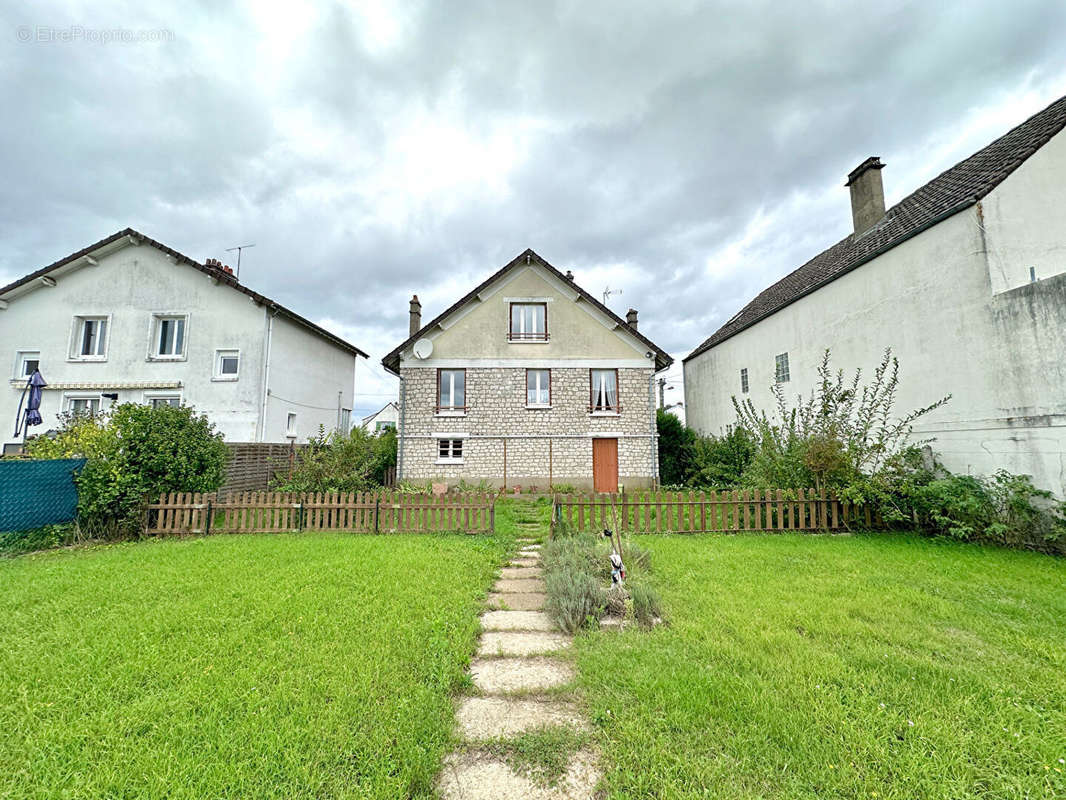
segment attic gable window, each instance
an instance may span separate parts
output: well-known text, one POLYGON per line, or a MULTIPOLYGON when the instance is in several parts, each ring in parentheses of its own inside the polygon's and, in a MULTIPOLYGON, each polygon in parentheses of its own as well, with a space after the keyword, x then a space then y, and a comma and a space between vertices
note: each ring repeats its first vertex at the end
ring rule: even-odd
POLYGON ((547 303, 510 303, 510 324, 508 337, 510 341, 548 341, 547 322, 547 303))

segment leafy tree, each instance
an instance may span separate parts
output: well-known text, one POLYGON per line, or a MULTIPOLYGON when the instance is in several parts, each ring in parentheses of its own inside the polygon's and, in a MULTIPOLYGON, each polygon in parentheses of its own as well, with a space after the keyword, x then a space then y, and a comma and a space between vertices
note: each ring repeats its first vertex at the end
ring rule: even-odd
POLYGON ((151 406, 128 403, 114 407, 106 414, 93 417, 69 415, 55 438, 37 437, 28 443, 28 452, 35 458, 86 457, 88 462, 77 478, 79 523, 93 536, 135 535, 140 530, 140 516, 145 499, 167 492, 209 492, 217 490, 224 480, 228 452, 221 436, 207 418, 188 406, 151 406))
POLYGON ((756 443, 752 435, 746 428, 735 426, 726 435, 719 437, 711 436, 694 438, 687 481, 691 485, 701 487, 720 488, 740 485, 744 474, 750 465, 756 450, 756 443))
POLYGON ((688 428, 674 415, 660 408, 656 414, 659 455, 659 476, 661 484, 676 485, 685 483, 689 473, 693 445, 697 437, 694 431, 688 428))

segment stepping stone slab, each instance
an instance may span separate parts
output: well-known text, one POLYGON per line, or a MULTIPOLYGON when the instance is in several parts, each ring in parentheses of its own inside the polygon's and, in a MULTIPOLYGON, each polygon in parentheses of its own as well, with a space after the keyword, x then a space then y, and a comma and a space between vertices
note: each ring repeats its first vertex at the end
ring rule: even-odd
POLYGON ((444 761, 437 788, 442 800, 568 800, 594 798, 596 788, 601 776, 594 754, 588 751, 581 751, 572 758, 567 770, 555 786, 542 786, 535 783, 528 777, 516 774, 502 759, 490 753, 474 752, 450 754, 444 761))
POLYGON ((543 580, 535 579, 499 579, 494 586, 494 591, 502 593, 545 593, 545 584, 543 580))
POLYGON ((508 565, 510 567, 538 567, 540 564, 540 558, 518 558, 511 561, 508 565))
POLYGON ((518 630, 551 632, 555 629, 550 619, 546 613, 539 611, 506 610, 502 611, 489 611, 481 614, 481 623, 484 631, 499 631, 503 630, 514 631, 518 630))
POLYGON ((501 570, 501 578, 508 579, 539 578, 541 574, 539 567, 506 567, 501 570))
POLYGON ((585 730, 587 726, 574 704, 548 699, 539 700, 534 699, 487 697, 469 697, 462 700, 456 714, 460 736, 469 741, 474 741, 512 737, 528 731, 549 726, 563 726, 585 730))
POLYGON ((470 672, 474 683, 482 692, 489 694, 523 691, 541 691, 569 683, 573 678, 573 667, 567 662, 543 657, 525 658, 478 659, 471 664, 470 672))
POLYGON ((478 652, 478 656, 526 656, 551 652, 566 648, 570 643, 570 637, 560 633, 552 633, 540 631, 489 631, 482 634, 478 652))
POLYGON ((488 597, 489 605, 496 608, 505 608, 511 610, 522 610, 533 611, 542 610, 546 601, 546 594, 529 592, 527 593, 490 593, 488 597))

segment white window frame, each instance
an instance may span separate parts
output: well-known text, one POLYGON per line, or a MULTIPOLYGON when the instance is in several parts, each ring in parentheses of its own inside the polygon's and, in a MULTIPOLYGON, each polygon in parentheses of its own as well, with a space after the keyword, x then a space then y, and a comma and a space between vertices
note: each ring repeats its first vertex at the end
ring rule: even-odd
POLYGON ((469 386, 468 375, 466 368, 440 368, 436 371, 437 391, 437 406, 435 410, 436 416, 466 416, 468 405, 469 386), (463 373, 463 385, 464 397, 462 406, 454 406, 455 392, 455 375, 458 371, 463 373), (440 405, 443 398, 441 383, 445 372, 451 373, 449 384, 449 398, 453 404, 449 406, 440 405))
POLYGON ((351 430, 351 409, 341 407, 339 414, 339 425, 338 427, 340 431, 346 434, 351 430))
POLYGON ((525 381, 524 390, 526 402, 524 406, 528 409, 551 409, 551 385, 552 377, 550 368, 527 368, 525 372, 525 381), (537 374, 535 392, 539 396, 542 390, 546 390, 548 398, 547 403, 529 403, 529 376, 531 372, 537 374), (547 385, 541 386, 541 373, 546 373, 547 377, 547 385))
POLYGON ((511 301, 508 305, 508 341, 513 344, 528 343, 535 343, 544 344, 549 342, 549 333, 547 328, 548 306, 547 301, 539 300, 537 301, 511 301), (538 314, 534 313, 531 322, 532 330, 525 330, 526 317, 524 309, 529 307, 538 307, 543 308, 544 330, 537 330, 536 322, 538 314), (523 308, 519 315, 519 323, 517 331, 513 329, 515 307, 523 308))
POLYGON ((96 401, 96 412, 91 412, 94 417, 102 411, 102 404, 103 398, 101 392, 68 392, 63 394, 62 405, 63 413, 74 413, 72 406, 73 401, 78 401, 82 400, 87 401, 96 401))
POLYGON ((40 358, 41 354, 39 350, 27 349, 16 350, 16 355, 13 379, 23 381, 31 377, 25 373, 25 362, 37 360, 39 369, 40 358))
POLYGON ((459 464, 463 464, 465 455, 465 434, 437 434, 433 440, 436 454, 436 464, 440 465, 459 464), (448 449, 451 455, 445 456, 441 456, 441 446, 443 442, 450 442, 448 449), (454 455, 456 442, 458 445, 458 456, 454 455))
POLYGON ((241 359, 241 352, 239 348, 220 348, 215 350, 214 367, 212 380, 222 382, 230 382, 239 380, 241 359), (229 358, 236 357, 238 363, 236 373, 230 374, 222 372, 222 363, 224 358, 229 358))
POLYGON ((182 312, 152 312, 149 328, 148 361, 183 361, 187 359, 189 341, 190 323, 189 314, 182 312), (159 340, 162 323, 168 320, 183 321, 182 352, 173 354, 164 354, 159 352, 159 340))
POLYGON ((286 427, 286 438, 297 438, 296 423, 297 425, 297 416, 296 412, 287 412, 286 427))
POLYGON ((111 315, 78 314, 73 317, 71 334, 68 352, 68 361, 79 362, 103 362, 107 360, 112 330, 112 320, 111 315), (103 338, 102 348, 103 352, 94 354, 81 355, 81 346, 84 336, 84 324, 90 322, 105 322, 105 332, 103 338))
POLYGON ((790 374, 789 355, 787 351, 775 356, 775 383, 784 383, 790 381, 790 374))
POLYGON ((749 393, 749 379, 748 372, 747 368, 741 368, 740 372, 741 392, 745 394, 749 393))
POLYGON ((142 402, 147 405, 154 405, 154 401, 177 399, 179 407, 183 401, 183 394, 179 391, 145 391, 142 395, 142 402))

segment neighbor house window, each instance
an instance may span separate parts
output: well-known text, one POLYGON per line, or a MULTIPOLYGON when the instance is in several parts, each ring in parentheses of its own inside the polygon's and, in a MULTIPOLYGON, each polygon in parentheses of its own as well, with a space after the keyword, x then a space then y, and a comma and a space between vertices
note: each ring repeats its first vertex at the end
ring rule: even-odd
POLYGON ((176 394, 158 394, 154 395, 146 395, 144 400, 153 408, 158 408, 167 406, 178 407, 181 405, 181 396, 176 394))
POLYGON ((547 317, 547 303, 510 303, 510 316, 509 339, 513 341, 547 341, 548 337, 546 321, 547 317))
POLYGON ((742 393, 748 393, 749 389, 748 372, 747 368, 742 368, 740 371, 740 377, 741 389, 742 393))
POLYGON ((617 413, 619 409, 618 392, 618 374, 616 369, 592 369, 590 373, 590 386, 591 390, 590 403, 590 410, 595 413, 617 413))
POLYGON ((39 351, 18 351, 16 359, 16 364, 15 379, 24 379, 30 377, 35 370, 39 369, 40 363, 40 355, 39 351))
POLYGON ((296 437, 296 421, 297 415, 294 413, 288 413, 287 418, 286 435, 292 437, 296 437))
POLYGON ((462 463, 463 459, 463 438, 454 438, 450 439, 442 438, 437 440, 437 463, 462 463))
POLYGON ((382 431, 391 429, 395 429, 396 425, 393 421, 380 421, 375 423, 375 432, 377 433, 382 431))
POLYGON ((100 407, 100 398, 97 394, 93 396, 68 396, 66 399, 66 410, 71 414, 78 416, 93 416, 99 413, 100 407))
POLYGON ((347 433, 351 425, 350 419, 351 415, 351 409, 341 408, 339 416, 339 430, 345 433, 347 433))
POLYGON ((531 407, 549 407, 551 400, 551 387, 550 370, 546 369, 526 369, 526 406, 531 407))
POLYGON ((775 380, 779 383, 788 382, 790 378, 789 363, 788 352, 776 355, 775 364, 775 380))
POLYGON ((217 381, 234 381, 238 379, 239 371, 240 356, 239 351, 235 350, 216 350, 214 373, 213 379, 217 381))
POLYGON ((156 315, 154 319, 153 343, 152 356, 156 358, 182 358, 185 354, 185 339, 187 318, 183 315, 156 315))
POLYGON ((437 412, 462 412, 466 411, 465 388, 465 369, 438 369, 438 391, 437 412))
POLYGON ((107 349, 108 317, 75 317, 74 340, 71 352, 72 358, 80 360, 102 360, 106 358, 107 349))

